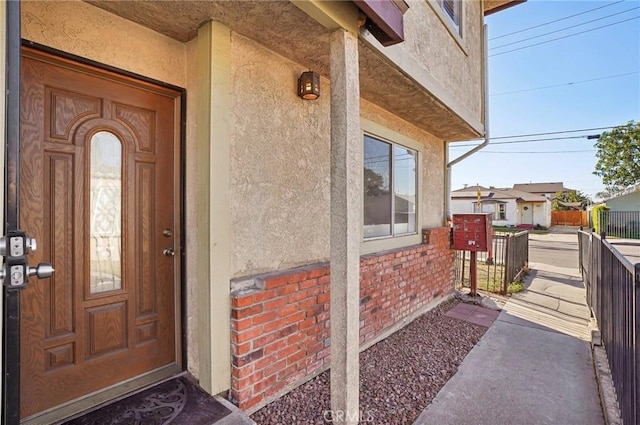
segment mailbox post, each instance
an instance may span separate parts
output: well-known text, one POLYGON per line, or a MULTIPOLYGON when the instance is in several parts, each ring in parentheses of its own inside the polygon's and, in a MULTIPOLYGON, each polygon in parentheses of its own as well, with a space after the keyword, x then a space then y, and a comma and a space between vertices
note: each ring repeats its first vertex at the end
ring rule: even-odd
POLYGON ((470 285, 471 287, 470 296, 474 297, 477 296, 477 251, 484 252, 491 250, 492 244, 493 231, 492 227, 491 214, 479 213, 474 213, 470 214, 453 214, 453 245, 454 249, 463 251, 463 256, 465 251, 470 251, 470 285))

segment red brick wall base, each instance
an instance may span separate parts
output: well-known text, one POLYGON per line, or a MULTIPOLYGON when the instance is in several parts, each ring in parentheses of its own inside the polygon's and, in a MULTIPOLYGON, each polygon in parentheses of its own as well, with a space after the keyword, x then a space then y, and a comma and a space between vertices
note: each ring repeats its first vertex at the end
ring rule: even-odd
MULTIPOLYGON (((232 376, 230 397, 241 409, 252 411, 328 367, 330 350, 329 297, 330 284, 329 265, 325 263, 256 276, 249 280, 244 279, 231 294, 231 330, 232 376)), ((450 249, 449 228, 436 228, 429 231, 428 243, 360 257, 360 344, 364 345, 412 314, 427 306, 434 299, 448 295, 453 291, 454 263, 454 251, 450 249)))

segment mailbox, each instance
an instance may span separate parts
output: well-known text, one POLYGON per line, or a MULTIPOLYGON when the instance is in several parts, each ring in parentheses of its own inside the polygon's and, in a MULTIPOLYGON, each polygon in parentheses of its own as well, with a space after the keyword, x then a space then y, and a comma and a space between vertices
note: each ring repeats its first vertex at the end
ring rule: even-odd
POLYGON ((453 214, 453 248, 457 250, 476 251, 490 251, 492 244, 492 237, 493 233, 492 225, 491 214, 477 213, 471 214, 453 214))

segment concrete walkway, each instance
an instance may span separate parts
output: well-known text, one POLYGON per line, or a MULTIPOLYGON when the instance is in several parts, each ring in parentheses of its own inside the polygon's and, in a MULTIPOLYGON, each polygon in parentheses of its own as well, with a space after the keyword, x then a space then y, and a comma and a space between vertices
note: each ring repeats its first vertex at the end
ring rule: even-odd
POLYGON ((557 425, 602 425, 603 421, 589 340, 590 334, 587 327, 589 312, 585 302, 585 293, 577 267, 577 237, 574 231, 556 231, 544 235, 530 234, 530 265, 532 272, 527 280, 528 290, 509 299, 498 318, 465 359, 457 372, 415 422, 416 425, 557 425))
POLYGON ((633 264, 640 263, 640 240, 634 239, 624 239, 608 238, 607 240, 623 255, 633 264))

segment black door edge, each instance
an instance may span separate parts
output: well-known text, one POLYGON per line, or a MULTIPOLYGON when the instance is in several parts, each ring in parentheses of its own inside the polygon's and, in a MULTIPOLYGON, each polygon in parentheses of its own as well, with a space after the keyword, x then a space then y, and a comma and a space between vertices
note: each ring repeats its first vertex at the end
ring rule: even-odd
MULTIPOLYGON (((5 151, 5 162, 4 213, 3 236, 9 231, 19 229, 19 157, 20 113, 20 74, 21 34, 20 1, 6 1, 6 62, 5 66, 6 78, 5 101, 6 114, 4 147, 5 151)), ((2 411, 1 420, 3 425, 10 425, 19 424, 20 416, 20 338, 19 319, 20 295, 18 289, 9 289, 3 285, 3 327, 2 350, 3 357, 2 366, 2 411)))

